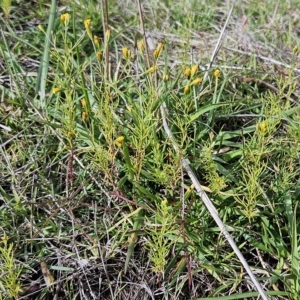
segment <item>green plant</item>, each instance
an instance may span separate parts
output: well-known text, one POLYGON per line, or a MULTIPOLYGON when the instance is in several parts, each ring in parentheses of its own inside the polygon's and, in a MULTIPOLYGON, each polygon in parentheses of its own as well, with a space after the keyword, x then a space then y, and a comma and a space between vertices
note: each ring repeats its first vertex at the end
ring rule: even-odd
POLYGON ((11 10, 11 6, 12 2, 11 0, 1 0, 0 5, 0 6, 2 9, 4 13, 6 20, 8 20, 10 15, 11 10))
POLYGON ((150 236, 145 245, 149 252, 149 258, 152 264, 152 271, 159 273, 164 277, 164 273, 166 266, 168 263, 167 259, 173 246, 177 241, 172 237, 178 235, 179 231, 178 227, 175 222, 174 212, 172 214, 172 207, 168 205, 168 202, 165 198, 161 203, 158 208, 153 220, 146 218, 146 232, 150 236))
POLYGON ((4 235, 0 244, 0 288, 4 293, 4 297, 15 298, 13 299, 18 299, 18 296, 22 290, 20 280, 20 275, 22 271, 22 266, 16 264, 16 260, 15 260, 13 247, 14 247, 13 243, 8 243, 8 239, 6 235, 4 235))
MULTIPOLYGON (((278 299, 282 296, 296 299, 299 292, 297 200, 300 194, 299 167, 299 112, 297 84, 299 54, 295 46, 299 29, 297 5, 281 1, 266 1, 244 2, 234 7, 230 18, 228 2, 212 1, 195 2, 151 1, 134 7, 130 1, 62 1, 63 5, 53 0, 51 8, 41 2, 34 6, 24 2, 17 7, 10 4, 11 11, 3 15, 0 44, 0 95, 0 219, 7 235, 16 237, 11 250, 7 241, 6 248, 14 262, 23 261, 30 279, 31 267, 41 275, 42 267, 36 257, 48 263, 56 282, 67 283, 69 288, 59 290, 66 297, 94 298, 97 292, 104 298, 174 299, 207 298, 232 299, 256 297, 241 265, 195 191, 195 186, 183 169, 183 161, 197 175, 197 179, 214 204, 219 215, 265 288, 266 294, 278 299), (46 34, 42 26, 45 16, 49 16, 46 34), (169 123, 170 136, 165 132, 164 123, 169 123), (223 30, 219 31, 222 26, 228 29, 227 39, 223 30), (99 275, 107 280, 99 282, 99 275), (162 107, 166 112, 164 121, 162 107), (67 275, 62 270, 73 272, 67 275)), ((40 287, 33 296, 42 300, 52 291, 40 287)), ((25 276, 19 277, 22 287, 25 276)))

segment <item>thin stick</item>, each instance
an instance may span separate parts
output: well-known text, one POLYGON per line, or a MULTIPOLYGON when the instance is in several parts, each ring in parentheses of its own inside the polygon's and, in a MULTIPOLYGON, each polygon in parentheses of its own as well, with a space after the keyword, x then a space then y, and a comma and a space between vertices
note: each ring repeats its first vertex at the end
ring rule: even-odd
POLYGON ((105 71, 106 79, 109 79, 109 41, 107 37, 108 30, 109 30, 108 11, 108 5, 107 0, 103 0, 101 1, 102 5, 102 19, 104 40, 105 50, 104 48, 105 54, 105 71))
POLYGON ((180 196, 182 205, 181 214, 181 230, 183 241, 183 245, 186 261, 186 265, 188 277, 188 285, 189 289, 191 289, 192 283, 192 275, 191 268, 190 257, 188 251, 187 242, 185 232, 185 213, 186 215, 185 208, 186 208, 184 196, 184 174, 183 167, 182 164, 180 168, 181 174, 181 186, 182 184, 180 196))
POLYGON ((251 52, 248 52, 232 48, 228 47, 223 47, 226 49, 230 51, 233 51, 244 55, 253 56, 254 58, 258 58, 265 61, 269 62, 276 65, 282 66, 288 69, 292 70, 297 73, 299 74, 300 73, 300 69, 299 68, 295 68, 291 65, 281 62, 272 58, 267 57, 262 55, 251 52))
POLYGON ((211 56, 211 58, 206 71, 203 78, 203 83, 205 82, 208 76, 209 69, 210 69, 221 47, 226 36, 226 28, 228 24, 230 18, 234 7, 236 2, 236 0, 235 0, 232 5, 222 29, 218 40, 213 52, 211 56))
POLYGON ((143 36, 144 45, 145 47, 145 51, 147 64, 148 70, 150 67, 150 63, 149 52, 147 40, 144 26, 142 10, 140 0, 137 0, 138 8, 139 12, 140 24, 141 28, 141 32, 143 36))

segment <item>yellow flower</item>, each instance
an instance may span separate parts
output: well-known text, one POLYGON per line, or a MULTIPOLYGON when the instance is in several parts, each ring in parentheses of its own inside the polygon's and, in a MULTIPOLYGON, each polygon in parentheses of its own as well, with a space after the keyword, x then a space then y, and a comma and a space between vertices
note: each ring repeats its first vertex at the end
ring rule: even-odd
POLYGON ((60 92, 64 89, 60 88, 53 88, 52 90, 53 94, 60 92))
POLYGON ((190 78, 191 74, 191 70, 188 66, 184 71, 184 75, 188 78, 190 78))
POLYGON ((90 28, 91 20, 92 19, 88 18, 84 20, 84 25, 86 29, 89 28, 90 28))
POLYGON ((92 32, 90 27, 91 21, 91 19, 89 18, 85 20, 84 21, 84 25, 87 33, 90 39, 92 39, 92 32))
POLYGON ((103 53, 101 51, 97 51, 99 52, 96 52, 96 56, 98 60, 101 60, 103 57, 103 53))
POLYGON ((162 51, 163 45, 162 43, 158 43, 158 45, 156 49, 154 50, 153 57, 156 59, 159 57, 162 51))
POLYGON ((44 27, 40 24, 38 25, 38 29, 44 33, 45 33, 44 27))
POLYGON ((154 60, 155 58, 156 60, 159 56, 159 52, 156 48, 153 53, 154 60))
POLYGON ((267 124, 264 122, 263 121, 260 125, 260 128, 261 132, 265 133, 267 129, 267 124))
POLYGON ((119 136, 115 141, 116 145, 120 148, 121 147, 124 140, 125 139, 124 136, 119 136))
POLYGON ((164 199, 161 203, 161 208, 163 209, 167 208, 168 204, 168 200, 166 199, 164 199))
POLYGON ((198 77, 199 78, 197 78, 191 82, 192 87, 193 86, 197 85, 202 82, 202 79, 198 77))
POLYGON ((147 70, 148 73, 152 73, 156 71, 157 70, 157 66, 156 65, 151 67, 147 70))
POLYGON ((164 81, 168 81, 169 79, 169 74, 166 72, 164 72, 163 75, 163 79, 164 81))
POLYGON ((94 43, 97 49, 100 49, 100 46, 101 40, 98 36, 94 35, 94 39, 93 37, 94 43))
POLYGON ((123 57, 127 60, 129 60, 131 56, 131 51, 128 49, 124 47, 123 49, 122 47, 122 51, 123 57))
POLYGON ((75 135, 73 132, 69 131, 68 130, 67 136, 71 139, 72 139, 76 136, 75 135))
POLYGON ((82 107, 85 108, 87 107, 87 102, 85 98, 82 98, 81 101, 82 107))
POLYGON ((266 122, 260 122, 262 123, 258 123, 256 126, 256 130, 262 133, 265 133, 267 130, 267 126, 266 122))
POLYGON ((184 94, 188 94, 190 90, 190 86, 188 85, 187 84, 184 88, 184 94))
POLYGON ((191 77, 192 79, 197 72, 198 70, 198 65, 193 65, 191 68, 191 77))
POLYGON ((160 51, 161 51, 163 47, 163 43, 158 43, 158 45, 156 49, 160 51))
POLYGON ((144 45, 143 40, 139 40, 137 43, 138 49, 139 47, 140 52, 143 52, 144 50, 144 45))
POLYGON ((214 77, 217 78, 219 77, 220 73, 221 73, 219 69, 216 69, 213 74, 214 77))
POLYGON ((65 26, 68 26, 70 19, 70 14, 68 13, 64 13, 66 14, 62 14, 60 17, 61 24, 65 26))
POLYGON ((88 113, 84 111, 83 113, 82 111, 82 121, 85 122, 88 120, 88 113))
POLYGON ((110 35, 111 33, 110 29, 107 29, 105 33, 105 39, 106 43, 108 43, 110 39, 110 35))
POLYGON ((297 45, 295 47, 294 45, 293 52, 293 53, 297 55, 299 51, 299 49, 297 45))

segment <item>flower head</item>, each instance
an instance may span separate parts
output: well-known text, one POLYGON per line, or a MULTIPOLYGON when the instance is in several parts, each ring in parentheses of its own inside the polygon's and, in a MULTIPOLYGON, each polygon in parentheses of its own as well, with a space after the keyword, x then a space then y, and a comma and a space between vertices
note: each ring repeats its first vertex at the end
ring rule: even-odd
POLYGON ((72 139, 76 136, 75 135, 73 132, 69 131, 68 130, 67 136, 71 139, 72 139))
POLYGON ((190 86, 188 85, 187 84, 184 88, 184 93, 185 95, 189 93, 190 91, 190 86))
POLYGON ((188 66, 184 71, 184 75, 188 78, 192 77, 191 76, 191 70, 188 66))
POLYGON ((97 36, 95 34, 93 38, 94 42, 94 43, 97 49, 100 49, 101 39, 97 36))
POLYGON ((299 49, 297 45, 295 45, 293 49, 293 53, 297 55, 299 53, 299 49))
POLYGON ((82 98, 81 101, 82 107, 85 108, 87 107, 87 102, 85 98, 82 98))
POLYGON ((88 120, 88 114, 85 110, 83 113, 82 111, 82 121, 85 122, 88 120))
POLYGON ((110 29, 107 29, 105 33, 105 39, 106 43, 108 43, 110 39, 111 32, 110 29))
POLYGON ((156 65, 151 67, 147 70, 148 73, 152 73, 156 71, 157 70, 157 66, 156 65))
POLYGON ((121 147, 124 140, 125 139, 124 136, 119 136, 115 141, 116 145, 120 148, 121 147))
POLYGON ((267 126, 266 122, 263 122, 259 124, 259 127, 258 127, 261 132, 264 133, 267 131, 267 126))
POLYGON ((198 65, 193 65, 191 68, 191 77, 192 79, 197 72, 198 70, 198 65))
POLYGON ((58 88, 56 87, 52 89, 53 94, 60 92, 64 89, 60 88, 58 88))
POLYGON ((101 51, 97 51, 96 54, 97 59, 100 60, 103 58, 103 53, 101 51))
POLYGON ((193 86, 197 85, 202 82, 202 78, 199 78, 199 77, 195 79, 191 82, 192 87, 193 86))
POLYGON ((122 51, 123 57, 127 60, 129 60, 131 56, 131 51, 128 49, 124 47, 123 49, 122 47, 122 51))
POLYGON ((38 29, 44 33, 45 33, 44 27, 40 24, 38 25, 38 29))
POLYGON ((143 52, 144 50, 144 44, 143 40, 139 40, 137 43, 138 49, 139 47, 140 52, 143 52))
POLYGON ((215 78, 218 78, 220 74, 221 73, 219 69, 216 69, 213 74, 215 78))
POLYGON ((162 43, 158 43, 158 45, 156 49, 154 50, 153 55, 154 59, 157 59, 160 55, 162 51, 163 45, 162 43))
POLYGON ((167 208, 168 204, 168 200, 167 199, 163 199, 165 200, 162 200, 161 205, 161 207, 163 210, 167 208))
POLYGON ((268 126, 266 122, 264 121, 261 122, 256 124, 256 131, 260 134, 265 134, 268 128, 268 126))
POLYGON ((62 14, 60 17, 60 21, 62 25, 67 26, 68 26, 70 19, 70 14, 68 13, 64 13, 66 14, 62 14))
POLYGON ((91 25, 91 19, 89 18, 84 20, 84 25, 87 33, 90 39, 92 39, 92 33, 90 25, 91 25))
POLYGON ((91 20, 92 19, 88 18, 84 20, 84 25, 86 29, 90 28, 91 20))
POLYGON ((168 81, 169 79, 169 74, 167 72, 163 72, 163 79, 164 81, 168 81))

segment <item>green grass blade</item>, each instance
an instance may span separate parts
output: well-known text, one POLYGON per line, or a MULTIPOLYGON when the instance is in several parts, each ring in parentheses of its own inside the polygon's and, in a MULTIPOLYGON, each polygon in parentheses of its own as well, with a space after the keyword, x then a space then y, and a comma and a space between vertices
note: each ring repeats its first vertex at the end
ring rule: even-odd
MULTIPOLYGON (((213 297, 205 298, 198 298, 194 300, 208 300, 206 299, 215 300, 229 300, 242 299, 246 299, 256 297, 260 296, 259 295, 259 293, 255 292, 250 292, 248 293, 236 294, 228 296, 213 297)), ((269 291, 264 293, 269 296, 289 296, 289 293, 285 292, 277 291, 269 291)))
POLYGON ((49 60, 51 43, 52 37, 51 39, 51 34, 53 30, 55 20, 56 12, 56 0, 52 0, 51 5, 48 22, 47 30, 45 38, 44 49, 42 59, 40 66, 37 80, 36 85, 36 93, 38 93, 40 97, 40 106, 41 108, 45 108, 46 86, 47 77, 48 73, 49 65, 49 60))
POLYGON ((133 229, 134 232, 133 232, 129 238, 129 243, 126 258, 124 270, 125 273, 127 273, 129 262, 132 256, 136 242, 138 238, 137 231, 141 228, 143 223, 144 223, 144 210, 139 210, 138 214, 134 222, 133 229))

